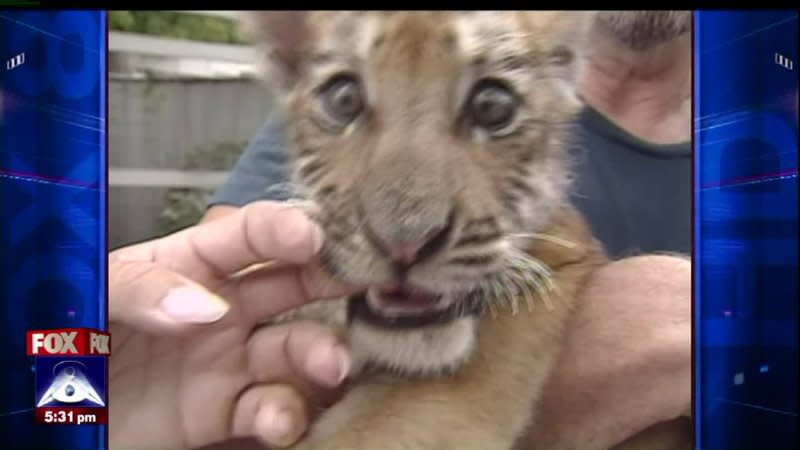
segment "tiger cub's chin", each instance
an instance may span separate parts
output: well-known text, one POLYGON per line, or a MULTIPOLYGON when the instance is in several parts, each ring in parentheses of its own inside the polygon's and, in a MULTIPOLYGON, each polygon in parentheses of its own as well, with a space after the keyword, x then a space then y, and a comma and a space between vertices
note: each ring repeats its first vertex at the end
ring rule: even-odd
POLYGON ((411 377, 423 377, 451 373, 455 371, 468 361, 475 347, 478 318, 472 316, 465 316, 445 322, 410 328, 390 328, 376 325, 358 318, 351 320, 348 327, 348 337, 354 361, 353 374, 357 374, 370 369, 386 370, 401 375, 411 377))

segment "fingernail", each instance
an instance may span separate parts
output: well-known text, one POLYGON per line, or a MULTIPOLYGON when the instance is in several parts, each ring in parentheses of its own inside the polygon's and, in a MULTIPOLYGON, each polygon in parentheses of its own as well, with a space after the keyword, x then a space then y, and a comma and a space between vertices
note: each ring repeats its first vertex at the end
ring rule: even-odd
POLYGON ((308 370, 311 375, 316 377, 321 382, 330 386, 338 386, 348 376, 351 366, 351 359, 349 353, 345 348, 338 344, 328 347, 323 347, 313 350, 309 356, 308 365, 308 370))
POLYGON ((288 446, 294 442, 294 421, 290 413, 283 410, 276 409, 267 411, 261 420, 261 427, 262 437, 268 442, 273 445, 284 446, 288 446))
POLYGON ((312 222, 311 227, 312 239, 314 251, 314 254, 317 254, 321 250, 323 243, 324 238, 324 234, 320 226, 312 222))
POLYGON ((224 300, 209 292, 195 287, 183 286, 171 290, 161 303, 161 310, 172 319, 178 322, 185 323, 207 324, 215 322, 222 318, 229 311, 229 306, 224 300))
POLYGON ((349 374, 351 367, 352 362, 349 353, 344 348, 338 345, 334 347, 334 353, 336 354, 339 361, 339 375, 337 381, 337 385, 345 380, 349 374))

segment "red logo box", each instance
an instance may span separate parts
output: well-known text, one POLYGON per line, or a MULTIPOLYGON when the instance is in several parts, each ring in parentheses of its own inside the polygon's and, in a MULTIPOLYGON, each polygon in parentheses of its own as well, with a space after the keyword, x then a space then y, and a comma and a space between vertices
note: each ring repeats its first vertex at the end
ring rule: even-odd
POLYGON ((110 352, 110 334, 98 330, 86 328, 66 328, 64 329, 38 330, 28 331, 26 335, 26 351, 28 356, 108 356, 110 352))

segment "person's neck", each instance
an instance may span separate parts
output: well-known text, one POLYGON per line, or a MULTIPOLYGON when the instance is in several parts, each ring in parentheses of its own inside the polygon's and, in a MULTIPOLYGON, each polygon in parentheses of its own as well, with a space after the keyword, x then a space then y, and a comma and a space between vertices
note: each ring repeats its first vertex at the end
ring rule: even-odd
POLYGON ((634 51, 615 39, 607 30, 595 26, 591 33, 586 54, 586 60, 580 83, 581 94, 586 103, 631 134, 643 140, 656 144, 670 144, 688 142, 691 136, 691 39, 690 32, 671 41, 641 52, 634 51))

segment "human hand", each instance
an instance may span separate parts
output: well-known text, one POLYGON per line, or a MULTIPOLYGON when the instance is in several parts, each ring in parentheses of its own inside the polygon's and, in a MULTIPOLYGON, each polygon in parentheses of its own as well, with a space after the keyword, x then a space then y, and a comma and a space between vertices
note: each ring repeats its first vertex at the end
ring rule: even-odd
POLYGON ((328 298, 347 294, 347 289, 324 277, 313 260, 322 243, 322 231, 299 210, 276 202, 258 202, 211 222, 191 227, 166 237, 119 249, 109 254, 109 310, 112 338, 112 354, 110 358, 110 388, 109 441, 111 450, 188 449, 239 437, 255 437, 268 444, 282 446, 291 444, 305 431, 308 398, 318 399, 325 389, 337 386, 347 374, 351 357, 332 331, 318 324, 302 323, 257 327, 267 318, 317 298, 328 298), (282 262, 242 273, 242 269, 271 260, 282 262))

